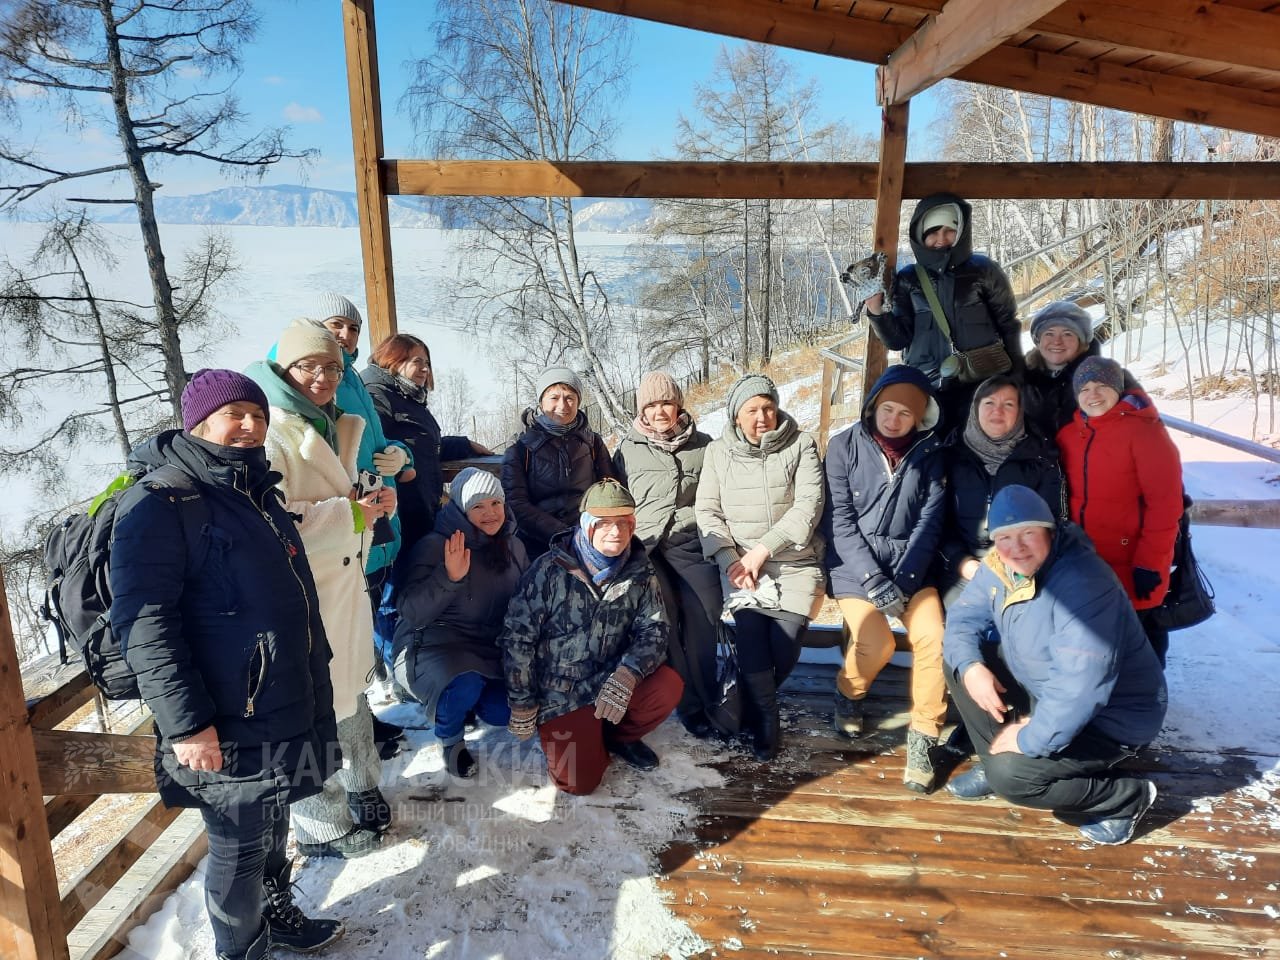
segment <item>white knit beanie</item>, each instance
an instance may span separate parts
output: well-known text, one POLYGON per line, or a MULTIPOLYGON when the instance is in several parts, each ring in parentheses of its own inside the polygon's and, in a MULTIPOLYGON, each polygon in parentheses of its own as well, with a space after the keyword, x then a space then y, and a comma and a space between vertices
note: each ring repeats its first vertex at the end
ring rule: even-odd
POLYGON ((471 466, 459 472, 450 484, 450 498, 464 513, 481 500, 496 499, 505 503, 505 493, 497 477, 486 471, 471 466))
POLYGON ((333 292, 325 292, 316 296, 304 313, 306 317, 323 322, 334 317, 342 318, 354 323, 357 327, 362 328, 363 320, 361 313, 351 300, 340 294, 333 292))

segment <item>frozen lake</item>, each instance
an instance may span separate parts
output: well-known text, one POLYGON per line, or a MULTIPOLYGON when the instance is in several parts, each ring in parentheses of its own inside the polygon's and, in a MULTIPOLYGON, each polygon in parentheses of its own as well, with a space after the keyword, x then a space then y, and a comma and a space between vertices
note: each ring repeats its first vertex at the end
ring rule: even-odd
MULTIPOLYGON (((242 269, 234 281, 221 290, 217 306, 234 333, 197 352, 184 340, 188 370, 210 365, 240 369, 261 358, 313 294, 328 290, 344 293, 364 311, 363 272, 358 231, 352 228, 215 227, 232 241, 242 269)), ((486 343, 464 329, 466 318, 452 313, 446 292, 464 262, 463 232, 406 228, 392 231, 399 330, 420 336, 430 346, 439 383, 454 369, 466 373, 476 408, 489 408, 511 398, 513 387, 511 372, 494 369, 486 343)), ((117 269, 90 274, 98 293, 149 304, 152 296, 136 224, 101 225, 120 261, 117 269)), ((604 285, 626 284, 635 274, 634 237, 620 234, 581 234, 578 243, 604 285)), ((100 488, 119 468, 115 449, 77 450, 75 495, 83 496, 100 488)), ((41 224, 5 223, 0 228, 0 253, 15 264, 24 263, 41 237, 41 224)), ((194 247, 208 228, 190 225, 161 225, 171 274, 187 249, 194 247)), ((6 481, 5 507, 0 507, 0 522, 6 527, 30 509, 30 501, 13 481, 6 481)), ((94 404, 98 397, 43 398, 49 415, 94 404)), ((361 367, 372 350, 366 335, 361 342, 361 367)), ((15 445, 23 438, 11 435, 6 441, 15 445)))

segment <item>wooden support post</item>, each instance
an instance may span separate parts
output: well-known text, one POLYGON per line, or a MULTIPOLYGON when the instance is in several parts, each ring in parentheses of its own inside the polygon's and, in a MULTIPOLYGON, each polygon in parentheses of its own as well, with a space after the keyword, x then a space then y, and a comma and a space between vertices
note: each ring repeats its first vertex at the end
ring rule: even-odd
POLYGON ((8 960, 66 960, 69 954, 34 744, 28 717, 3 580, 0 571, 0 955, 8 960))
POLYGON ((821 382, 820 415, 817 442, 820 456, 825 458, 832 418, 831 409, 833 402, 833 384, 838 381, 836 374, 834 361, 824 358, 822 359, 821 382))
POLYGON ((370 345, 374 347, 397 330, 392 256, 387 197, 383 183, 380 164, 384 153, 375 29, 374 0, 342 0, 358 214, 365 275, 365 287, 370 345))
MULTIPOLYGON (((874 251, 886 253, 886 277, 892 278, 895 272, 902 202, 909 113, 909 101, 885 107, 882 112, 882 131, 874 227, 874 251)), ((886 350, 876 335, 870 333, 865 339, 862 397, 866 396, 867 391, 886 368, 886 350)), ((892 309, 892 305, 887 299, 882 309, 887 311, 892 309)))

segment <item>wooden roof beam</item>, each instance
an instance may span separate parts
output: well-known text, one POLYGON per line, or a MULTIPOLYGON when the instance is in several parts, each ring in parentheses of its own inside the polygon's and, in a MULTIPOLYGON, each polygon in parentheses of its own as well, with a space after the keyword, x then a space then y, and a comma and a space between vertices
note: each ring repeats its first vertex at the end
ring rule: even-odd
POLYGON ((689 0, 558 0, 570 5, 757 42, 876 64, 884 63, 890 53, 907 40, 914 31, 909 27, 850 17, 839 11, 788 6, 773 0, 734 0, 724 3, 689 0))
MULTIPOLYGON (((1127 111, 1280 137, 1280 95, 1207 81, 1192 80, 1136 68, 1002 45, 955 72, 955 78, 1127 111)), ((676 0, 558 0, 563 3, 795 49, 881 64, 913 34, 910 28, 852 17, 837 11, 782 4, 772 0, 735 0, 730 4, 676 0)))
MULTIPOLYGON (((395 159, 382 161, 383 175, 389 195, 570 197, 842 199, 873 199, 877 197, 878 163, 768 163, 665 161, 609 161, 593 162, 413 160, 395 159)), ((1086 163, 906 163, 901 196, 913 200, 946 189, 973 199, 1280 199, 1280 179, 1274 161, 1204 163, 1118 162, 1086 163)))
POLYGON ((927 22, 890 55, 888 63, 877 69, 877 99, 882 106, 900 104, 999 46, 1060 5, 1063 0, 1021 0, 1016 4, 1001 0, 950 0, 939 13, 927 22))
POLYGON ((1030 31, 1054 37, 1112 44, 1155 54, 1184 57, 1226 67, 1257 69, 1280 73, 1280 18, 1275 14, 1195 0, 1160 0, 1157 13, 1151 0, 1067 0, 1030 27, 1030 31))

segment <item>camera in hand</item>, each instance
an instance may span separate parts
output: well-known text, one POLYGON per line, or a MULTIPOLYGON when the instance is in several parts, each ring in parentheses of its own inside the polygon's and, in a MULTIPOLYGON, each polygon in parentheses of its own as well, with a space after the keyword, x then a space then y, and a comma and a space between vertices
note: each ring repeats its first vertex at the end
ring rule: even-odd
MULTIPOLYGON (((382 489, 384 485, 383 478, 375 472, 365 470, 359 470, 355 486, 357 499, 362 499, 369 494, 374 493, 382 489)), ((394 541, 394 532, 388 517, 382 516, 375 520, 372 529, 372 538, 371 545, 376 546, 394 541)))

